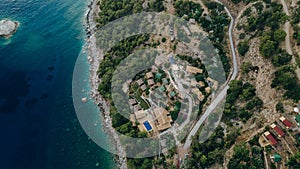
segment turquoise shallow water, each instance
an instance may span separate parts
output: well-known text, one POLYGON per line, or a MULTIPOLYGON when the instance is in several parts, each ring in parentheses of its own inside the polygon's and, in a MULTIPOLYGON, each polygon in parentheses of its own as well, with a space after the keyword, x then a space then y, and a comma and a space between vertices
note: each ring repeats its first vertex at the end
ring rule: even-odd
MULTIPOLYGON (((85 0, 49 0, 45 1, 41 0, 0 0, 0 19, 7 18, 19 21, 21 25, 15 35, 9 39, 0 39, 0 132, 1 136, 0 143, 0 169, 38 169, 49 168, 57 169, 112 168, 114 167, 113 156, 99 147, 91 141, 81 128, 76 117, 72 101, 72 76, 74 65, 84 43, 85 33, 84 21, 87 8, 89 2, 85 0), (98 167, 95 166, 99 163, 98 167)), ((91 111, 97 111, 97 108, 91 104, 91 111)), ((81 86, 88 92, 88 86, 81 86)), ((86 70, 88 70, 88 65, 86 65, 86 70)))

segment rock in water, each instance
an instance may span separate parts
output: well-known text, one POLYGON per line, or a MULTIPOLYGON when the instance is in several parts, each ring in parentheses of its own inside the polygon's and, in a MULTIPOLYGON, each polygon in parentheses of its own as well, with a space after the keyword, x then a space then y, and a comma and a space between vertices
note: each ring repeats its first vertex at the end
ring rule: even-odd
POLYGON ((19 23, 18 22, 5 19, 3 20, 1 20, 0 23, 0 37, 4 37, 8 38, 14 33, 15 33, 19 25, 19 23))
POLYGON ((82 98, 82 102, 85 103, 87 102, 87 98, 82 98))

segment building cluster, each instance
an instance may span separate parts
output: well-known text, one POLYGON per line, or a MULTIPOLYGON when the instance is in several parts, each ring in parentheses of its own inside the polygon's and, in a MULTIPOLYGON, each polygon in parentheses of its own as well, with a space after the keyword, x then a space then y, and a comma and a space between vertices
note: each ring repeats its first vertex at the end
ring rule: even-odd
MULTIPOLYGON (((274 134, 270 134, 272 133, 269 131, 264 132, 264 135, 268 140, 272 146, 273 146, 277 145, 278 141, 276 139, 274 135, 276 134, 277 137, 280 138, 285 136, 285 134, 283 130, 277 125, 274 123, 270 125, 271 128, 274 134)), ((292 127, 293 127, 291 122, 287 120, 284 116, 281 116, 279 119, 283 126, 287 129, 291 128, 292 127)))
POLYGON ((171 100, 171 98, 178 98, 179 96, 172 84, 170 84, 170 81, 163 72, 161 72, 156 69, 152 69, 152 70, 148 72, 142 77, 137 80, 131 83, 138 86, 137 90, 141 90, 139 98, 145 100, 145 99, 150 100, 146 103, 152 103, 146 108, 141 106, 138 100, 136 95, 132 95, 129 100, 129 104, 132 108, 134 113, 130 114, 130 120, 133 126, 137 126, 140 131, 151 133, 155 133, 160 132, 166 130, 172 126, 173 121, 171 117, 169 112, 164 108, 166 105, 168 110, 174 110, 173 103, 176 99, 171 100), (157 100, 163 102, 163 106, 157 103, 156 104, 157 100), (158 99, 163 96, 167 99, 158 99))
POLYGON ((133 126, 137 126, 140 131, 147 132, 152 132, 154 133, 158 131, 163 131, 171 127, 171 123, 173 122, 169 112, 163 108, 161 107, 160 107, 153 109, 136 111, 135 113, 130 115, 130 120, 133 124, 133 126))

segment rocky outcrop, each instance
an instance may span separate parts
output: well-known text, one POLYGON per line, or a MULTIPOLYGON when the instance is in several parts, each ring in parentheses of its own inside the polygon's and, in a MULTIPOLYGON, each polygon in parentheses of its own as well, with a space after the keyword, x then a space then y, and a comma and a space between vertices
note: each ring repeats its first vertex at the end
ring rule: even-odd
POLYGON ((19 23, 15 21, 7 20, 9 19, 3 19, 5 20, 1 20, 0 23, 0 37, 3 37, 8 38, 17 31, 17 29, 19 25, 19 23))

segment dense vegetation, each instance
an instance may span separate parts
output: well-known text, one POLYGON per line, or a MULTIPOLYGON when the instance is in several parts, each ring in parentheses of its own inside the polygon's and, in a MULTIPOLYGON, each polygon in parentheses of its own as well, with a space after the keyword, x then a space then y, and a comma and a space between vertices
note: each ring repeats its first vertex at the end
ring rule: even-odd
POLYGON ((143 6, 144 0, 106 0, 104 1, 100 1, 99 5, 101 10, 102 11, 98 13, 99 17, 96 20, 98 24, 97 25, 98 28, 103 26, 108 23, 114 20, 121 18, 121 17, 144 11, 151 11, 160 12, 166 9, 163 5, 163 0, 158 0, 152 1, 148 4, 148 8, 143 10, 143 6))
POLYGON ((292 20, 291 22, 293 26, 294 30, 293 37, 296 41, 298 46, 299 44, 300 46, 300 25, 299 27, 300 19, 300 2, 296 3, 298 4, 298 6, 294 11, 292 16, 292 20))
POLYGON ((297 77, 295 73, 294 68, 290 66, 284 66, 282 67, 281 67, 275 72, 275 76, 271 86, 281 88, 286 90, 286 91, 284 95, 285 96, 292 99, 296 100, 296 101, 300 100, 300 95, 299 97, 300 90, 300 86, 298 82, 297 77))
MULTIPOLYGON (((272 2, 266 1, 268 7, 263 11, 263 6, 261 7, 255 5, 257 10, 259 9, 258 17, 251 13, 251 10, 246 10, 244 13, 245 16, 249 17, 248 24, 243 26, 244 30, 255 37, 255 35, 260 35, 260 45, 259 50, 261 55, 266 59, 271 61, 275 67, 278 67, 278 69, 274 74, 274 79, 271 86, 275 88, 282 89, 286 90, 284 96, 288 98, 296 100, 296 101, 300 99, 300 96, 297 94, 300 90, 300 86, 297 80, 296 74, 294 72, 294 67, 288 66, 292 60, 292 56, 285 51, 280 48, 280 44, 284 41, 287 35, 284 30, 280 29, 280 25, 286 22, 288 18, 285 13, 283 13, 282 5, 276 2, 272 2)), ((299 23, 300 8, 296 8, 292 22, 297 30, 297 26, 295 24, 299 23)), ((240 53, 244 54, 243 53, 248 45, 240 43, 238 47, 240 53)), ((243 73, 249 71, 250 64, 243 64, 242 67, 243 73)), ((299 36, 294 34, 294 37, 296 38, 299 36)))
POLYGON ((180 59, 188 62, 189 64, 190 65, 199 68, 203 70, 203 73, 201 74, 197 73, 195 76, 195 80, 198 82, 203 81, 205 85, 202 87, 198 87, 198 88, 205 96, 205 97, 202 102, 199 103, 199 109, 198 114, 200 114, 202 112, 204 104, 205 104, 210 94, 205 92, 205 88, 208 87, 208 84, 205 79, 209 77, 209 76, 204 64, 202 64, 202 62, 200 58, 196 58, 196 59, 192 57, 185 55, 177 55, 176 57, 180 58, 180 59))
POLYGON ((249 48, 248 42, 249 41, 245 40, 241 42, 240 42, 237 47, 238 47, 238 51, 241 56, 246 56, 244 55, 248 52, 249 48))
POLYGON ((191 1, 183 0, 177 0, 175 3, 175 10, 177 15, 181 17, 185 14, 189 17, 186 18, 188 20, 191 18, 195 19, 197 23, 199 23, 206 32, 210 32, 210 31, 214 32, 209 36, 210 41, 211 40, 213 45, 217 50, 223 64, 224 69, 226 73, 226 76, 228 76, 230 71, 230 65, 229 60, 226 55, 226 50, 225 52, 223 45, 227 46, 224 38, 226 33, 225 27, 228 26, 230 21, 227 15, 224 11, 224 7, 220 4, 215 2, 206 1, 205 4, 208 8, 210 13, 209 15, 202 15, 203 10, 199 4, 191 1))
POLYGON ((229 89, 228 89, 223 119, 226 123, 227 122, 231 119, 237 119, 241 120, 245 122, 251 117, 254 111, 258 110, 263 107, 263 102, 256 95, 256 90, 254 86, 247 82, 243 82, 240 80, 233 80, 229 85, 229 89), (242 106, 236 106, 237 104, 242 106))
MULTIPOLYGON (((99 78, 101 78, 101 82, 98 88, 99 93, 111 103, 110 115, 112 119, 112 124, 115 129, 119 132, 128 136, 135 137, 146 137, 147 133, 138 131, 137 128, 132 126, 131 122, 120 114, 114 105, 112 101, 111 90, 111 81, 112 75, 119 63, 126 57, 133 52, 134 49, 144 44, 149 39, 149 35, 136 35, 128 38, 118 43, 109 51, 105 54, 103 62, 100 64, 98 72, 99 78)), ((97 23, 97 27, 100 28, 112 21, 128 15, 144 11, 152 11, 159 12, 164 10, 163 0, 157 0, 149 2, 146 9, 143 9, 144 0, 107 0, 101 1, 98 4, 101 10, 98 14, 99 17, 96 19, 97 23)), ((128 159, 128 168, 152 168, 152 158, 147 158, 145 159, 128 159)))
POLYGON ((272 30, 264 32, 260 39, 261 40, 260 47, 260 52, 264 58, 271 59, 275 56, 273 55, 280 55, 282 52, 279 47, 280 44, 284 39, 286 35, 286 34, 283 30, 279 29, 277 29, 277 30, 273 32, 272 30))
POLYGON ((226 150, 225 151, 224 145, 225 147, 223 128, 219 126, 208 140, 203 143, 199 143, 198 139, 199 135, 196 135, 193 139, 193 141, 191 147, 191 155, 187 160, 187 168, 194 169, 204 168, 208 168, 213 164, 217 163, 221 164, 223 161, 223 156, 226 150))
POLYGON ((297 152, 294 156, 290 158, 287 164, 287 166, 291 169, 299 169, 300 167, 299 168, 300 164, 300 152, 297 152))
POLYGON ((247 169, 245 168, 254 169, 259 169, 264 168, 263 154, 262 151, 261 147, 257 146, 254 146, 250 148, 252 150, 250 151, 246 143, 243 144, 239 145, 238 145, 234 147, 234 154, 228 164, 228 169, 247 169))
POLYGON ((200 5, 199 3, 191 2, 193 1, 181 0, 179 0, 174 3, 175 11, 176 12, 178 16, 183 17, 181 16, 187 15, 188 18, 185 19, 188 19, 192 18, 194 19, 198 21, 199 21, 203 12, 203 10, 200 5))
POLYGON ((267 30, 270 29, 273 31, 275 31, 280 28, 280 25, 284 23, 288 18, 284 12, 283 14, 282 5, 277 3, 278 2, 273 2, 269 4, 267 4, 267 10, 266 8, 263 12, 263 6, 261 3, 257 3, 253 5, 258 12, 257 13, 257 14, 250 12, 250 10, 249 9, 247 13, 244 14, 246 15, 248 19, 248 23, 247 24, 242 26, 246 32, 251 33, 255 32, 253 33, 261 34, 267 30))

